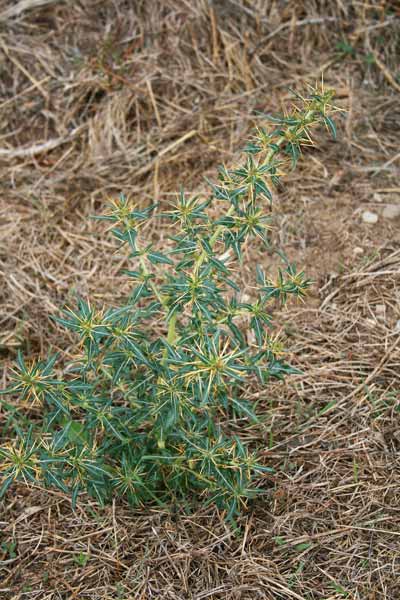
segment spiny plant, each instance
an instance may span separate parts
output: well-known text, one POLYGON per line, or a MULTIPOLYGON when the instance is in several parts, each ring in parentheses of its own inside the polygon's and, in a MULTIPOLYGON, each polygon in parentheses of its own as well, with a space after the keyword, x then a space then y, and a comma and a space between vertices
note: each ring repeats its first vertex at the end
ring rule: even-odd
POLYGON ((56 321, 79 337, 79 354, 63 371, 63 377, 57 376, 56 356, 28 365, 19 352, 10 385, 2 394, 18 395, 17 403, 5 403, 9 441, 0 448, 3 495, 14 481, 37 482, 71 493, 73 505, 81 492, 86 491, 103 504, 114 495, 125 496, 132 505, 178 503, 189 505, 194 497, 205 503, 214 503, 232 519, 260 489, 259 481, 268 468, 258 460, 259 448, 250 446, 231 432, 232 424, 258 420, 254 405, 243 397, 249 382, 264 387, 271 378, 281 378, 296 371, 282 359, 280 344, 272 331, 271 304, 285 304, 290 297, 303 298, 312 282, 282 255, 283 264, 274 280, 259 265, 255 269, 255 296, 249 301, 234 275, 243 259, 243 247, 254 239, 267 248, 271 217, 272 187, 278 185, 286 167, 295 167, 304 145, 312 145, 311 129, 322 122, 335 136, 335 127, 331 117, 333 92, 315 87, 307 97, 299 96, 288 114, 274 117, 259 114, 254 132, 245 147, 243 163, 235 169, 221 167, 207 197, 188 195, 182 190, 169 210, 155 215, 175 224, 177 232, 169 237, 168 248, 158 250, 141 235, 141 228, 154 214, 155 205, 135 208, 124 195, 112 202, 108 214, 96 218, 107 220, 117 241, 128 246, 135 269, 124 271, 134 286, 123 307, 103 309, 94 307, 90 302, 79 297, 76 308, 64 310, 56 321), (41 403, 44 417, 40 422, 29 419, 29 404, 41 403), (17 405, 28 406, 28 415, 23 419, 17 405))

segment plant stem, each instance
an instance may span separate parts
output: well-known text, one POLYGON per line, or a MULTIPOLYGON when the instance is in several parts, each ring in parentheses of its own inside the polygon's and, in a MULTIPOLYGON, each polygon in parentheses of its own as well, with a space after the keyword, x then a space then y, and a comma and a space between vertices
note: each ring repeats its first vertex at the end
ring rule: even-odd
MULTIPOLYGON (((149 282, 152 289, 154 293, 161 305, 165 308, 167 308, 166 303, 166 298, 160 294, 160 293, 153 281, 150 278, 149 282)), ((148 275, 150 274, 147 268, 145 260, 143 256, 140 256, 139 260, 143 271, 144 275, 148 275)))
POLYGON ((173 344, 175 342, 176 336, 176 329, 177 313, 175 312, 172 316, 169 322, 168 326, 167 341, 169 344, 173 344))

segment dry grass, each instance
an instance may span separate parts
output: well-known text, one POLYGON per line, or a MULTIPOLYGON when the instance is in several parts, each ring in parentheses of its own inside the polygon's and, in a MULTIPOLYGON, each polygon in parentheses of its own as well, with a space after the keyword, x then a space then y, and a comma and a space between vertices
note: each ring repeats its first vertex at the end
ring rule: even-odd
MULTIPOLYGON (((31 357, 47 352, 49 345, 69 351, 72 340, 48 320, 77 291, 101 302, 113 303, 129 289, 119 272, 126 261, 88 215, 101 211, 108 198, 122 191, 144 203, 158 198, 163 204, 181 183, 188 189, 201 189, 203 179, 221 160, 232 162, 251 124, 253 110, 278 110, 290 95, 287 86, 301 87, 321 76, 338 90, 338 103, 348 110, 339 127, 338 143, 324 139, 277 196, 275 240, 317 280, 307 304, 293 307, 280 318, 293 360, 305 373, 268 388, 258 398, 271 426, 267 434, 251 428, 240 432, 246 438, 264 437, 266 460, 277 472, 265 482, 266 494, 242 519, 240 537, 228 529, 220 515, 200 509, 188 518, 177 508, 171 514, 149 509, 146 514, 133 512, 120 502, 103 510, 83 496, 75 512, 61 493, 16 486, 0 505, 0 598, 22 600, 167 598, 172 599, 314 599, 395 600, 400 597, 400 463, 399 386, 400 252, 399 222, 382 218, 383 206, 399 202, 399 7, 396 1, 357 2, 349 0, 267 1, 220 0, 214 2, 179 0, 152 1, 88 0, 78 2, 29 0, 0 6, 0 107, 0 354, 4 381, 18 347, 31 357), (379 221, 373 228, 360 221, 365 208, 378 213, 379 221)), ((251 250, 250 258, 267 266, 272 258, 251 250)), ((162 239, 163 230, 149 230, 149 236, 162 239)))

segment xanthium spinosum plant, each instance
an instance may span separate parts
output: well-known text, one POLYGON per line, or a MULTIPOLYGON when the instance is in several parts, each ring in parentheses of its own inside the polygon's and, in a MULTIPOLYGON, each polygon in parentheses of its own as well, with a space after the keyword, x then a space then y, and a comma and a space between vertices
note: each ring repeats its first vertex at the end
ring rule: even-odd
POLYGON ((57 377, 56 356, 29 365, 19 353, 10 384, 4 392, 17 400, 2 403, 7 416, 6 441, 0 449, 1 495, 16 481, 52 486, 71 494, 73 505, 84 490, 103 504, 114 495, 123 496, 134 506, 178 502, 187 507, 195 497, 204 504, 215 503, 229 519, 237 515, 260 490, 263 473, 269 469, 258 460, 257 451, 228 430, 235 419, 257 421, 255 406, 243 397, 250 380, 264 387, 271 377, 280 378, 296 371, 282 360, 280 346, 271 330, 270 303, 285 304, 290 297, 303 298, 311 282, 281 254, 283 265, 274 281, 257 265, 255 276, 257 291, 249 302, 233 276, 243 258, 243 245, 256 238, 267 247, 272 197, 271 188, 277 185, 286 167, 295 167, 303 145, 312 145, 311 129, 322 122, 335 137, 335 127, 331 117, 333 92, 315 87, 306 98, 296 95, 297 101, 289 113, 279 117, 259 116, 255 131, 245 147, 242 166, 232 169, 221 167, 207 198, 192 197, 182 191, 171 208, 160 215, 177 226, 164 252, 143 241, 140 227, 153 216, 154 206, 143 208, 133 206, 124 196, 113 202, 107 215, 97 217, 110 222, 112 233, 122 245, 128 245, 135 269, 125 271, 134 286, 124 306, 99 310, 83 299, 78 299, 76 308, 63 311, 58 323, 76 334, 80 341, 78 357, 63 370, 63 378, 57 377), (44 416, 41 422, 20 414, 18 403, 41 403, 44 416), (222 215, 214 219, 209 207, 218 203, 222 215))

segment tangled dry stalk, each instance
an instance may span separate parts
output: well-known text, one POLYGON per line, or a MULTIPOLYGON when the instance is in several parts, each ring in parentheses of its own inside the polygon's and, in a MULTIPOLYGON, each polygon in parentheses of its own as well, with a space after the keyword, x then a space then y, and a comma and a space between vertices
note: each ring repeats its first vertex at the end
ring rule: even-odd
MULTIPOLYGON (((77 292, 110 305, 127 292, 127 281, 118 273, 128 263, 89 215, 99 211, 109 197, 122 191, 142 202, 167 201, 182 182, 187 189, 201 189, 203 175, 211 174, 221 159, 231 163, 256 110, 274 111, 291 95, 287 87, 299 87, 322 77, 338 90, 338 103, 348 111, 341 122, 339 142, 323 142, 320 152, 313 152, 299 177, 289 177, 287 187, 277 195, 275 233, 289 257, 304 265, 316 281, 310 300, 285 314, 287 345, 303 374, 269 388, 258 399, 270 422, 267 434, 253 426, 239 432, 247 440, 264 436, 266 459, 277 471, 265 481, 266 495, 242 520, 243 536, 236 536, 216 513, 200 509, 189 518, 178 511, 134 513, 119 501, 103 510, 84 497, 75 512, 61 493, 16 486, 0 505, 0 596, 16 600, 40 599, 223 598, 396 600, 400 587, 400 465, 399 386, 400 254, 399 221, 382 218, 385 206, 400 203, 398 175, 400 12, 396 1, 362 2, 335 0, 281 1, 203 0, 130 1, 92 0, 70 3, 59 0, 22 0, 0 8, 1 101, 0 160, 0 354, 4 382, 18 347, 31 358, 47 353, 49 345, 70 352, 71 339, 48 319, 77 292), (366 208, 380 217, 375 226, 362 223, 361 215, 366 208)), ((268 266, 272 257, 252 254, 250 258, 268 266)), ((165 230, 148 230, 149 237, 162 240, 165 230)), ((0 426, 7 416, 0 411, 0 426)))

